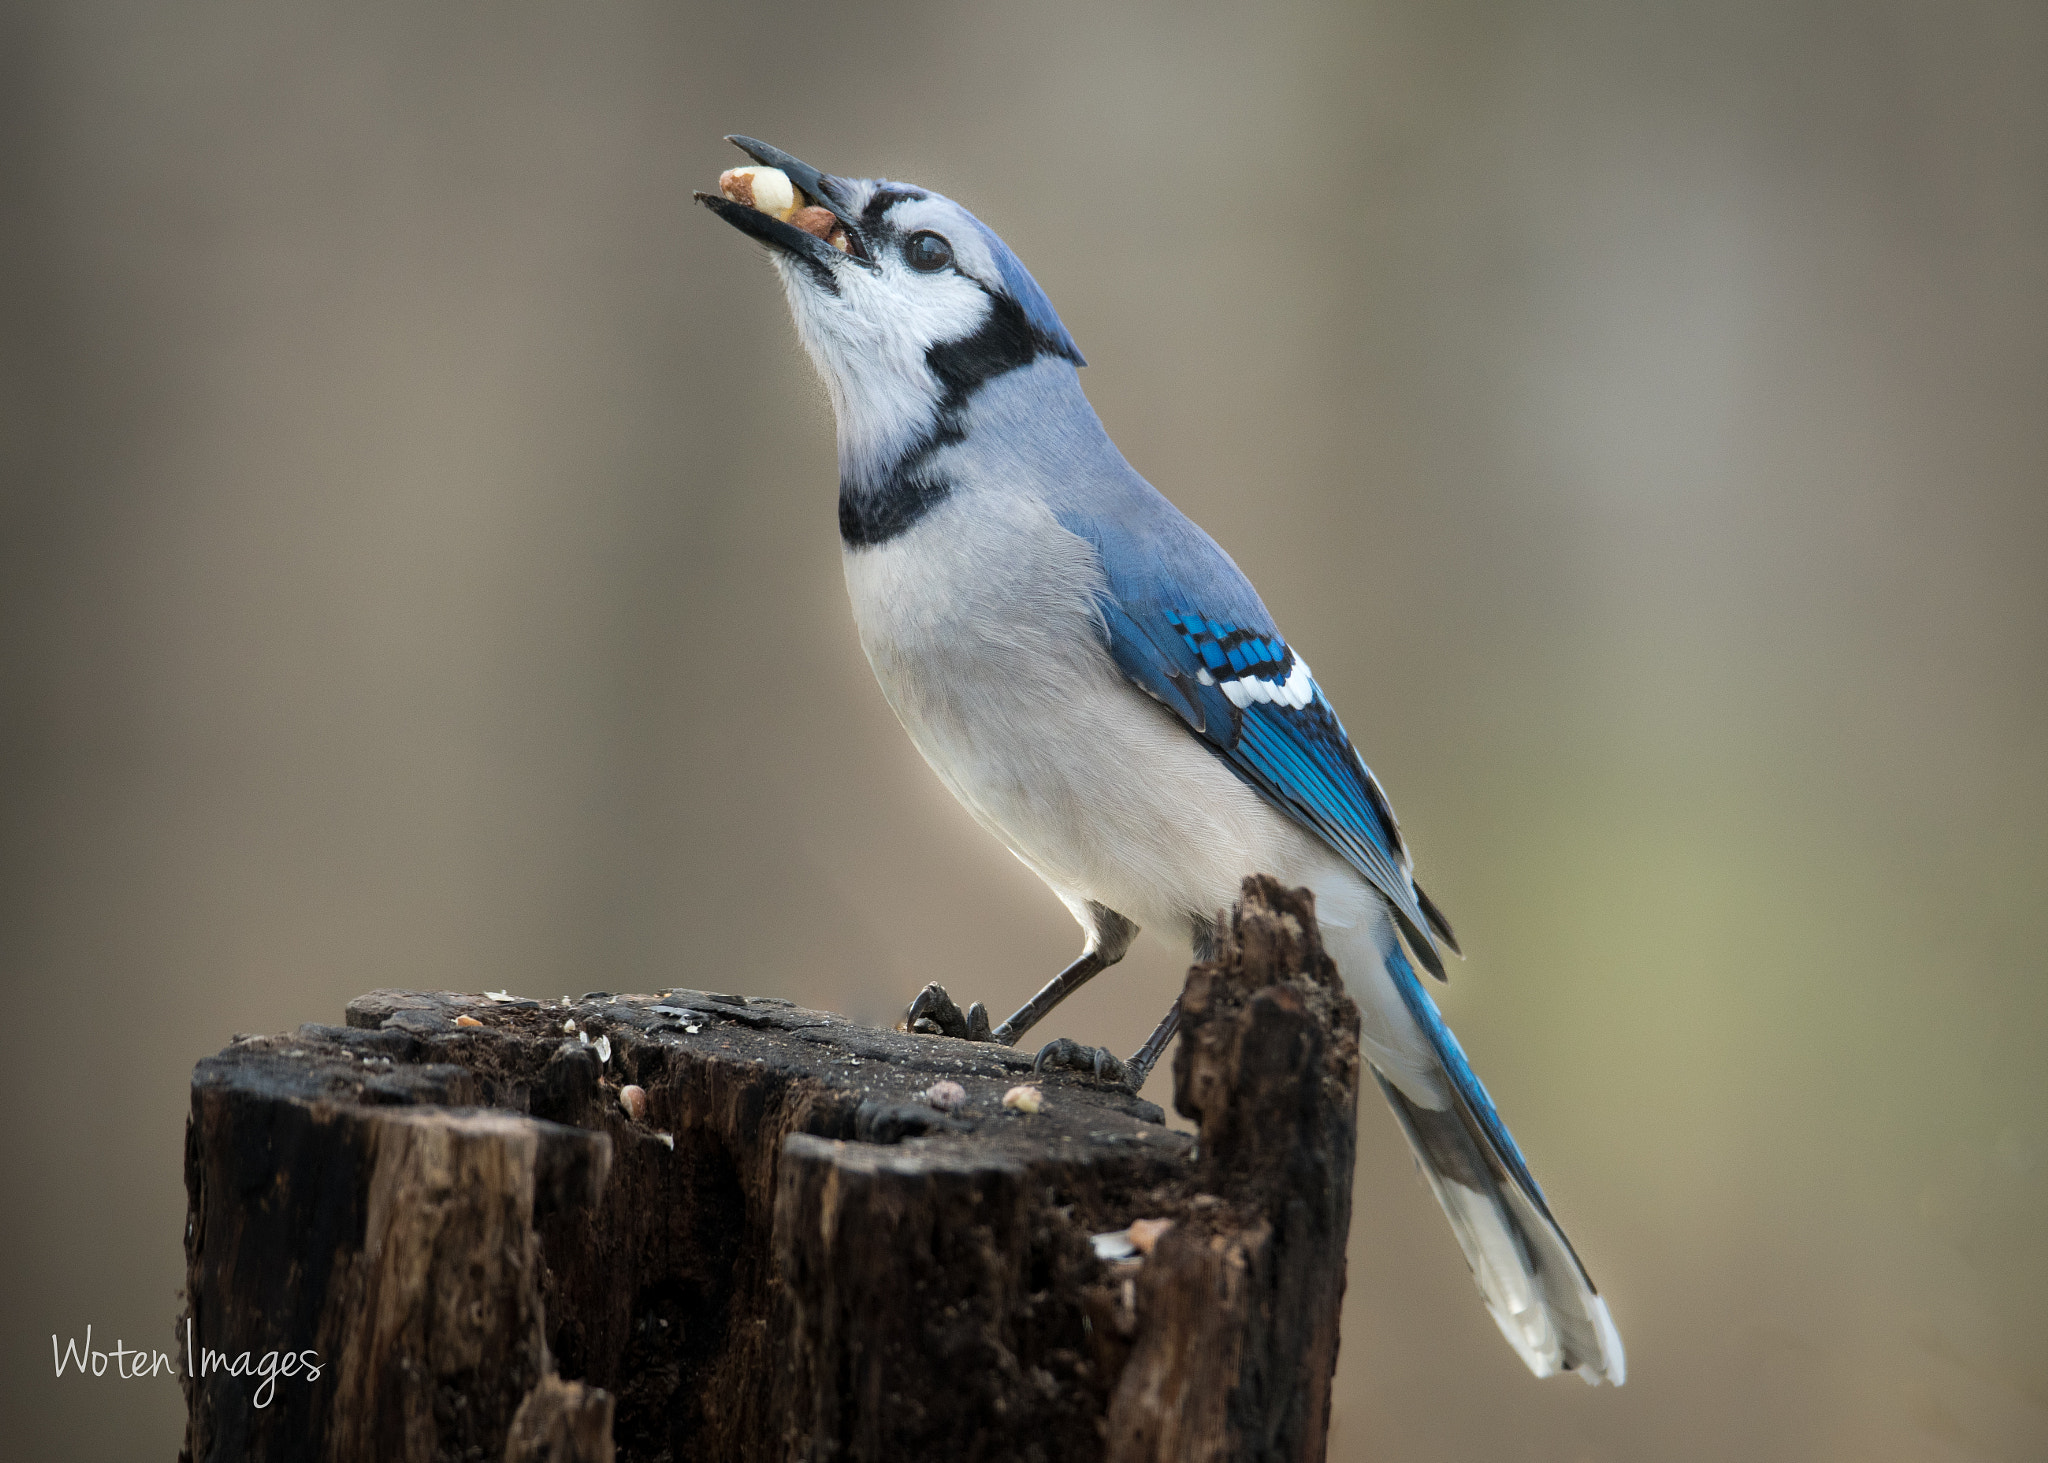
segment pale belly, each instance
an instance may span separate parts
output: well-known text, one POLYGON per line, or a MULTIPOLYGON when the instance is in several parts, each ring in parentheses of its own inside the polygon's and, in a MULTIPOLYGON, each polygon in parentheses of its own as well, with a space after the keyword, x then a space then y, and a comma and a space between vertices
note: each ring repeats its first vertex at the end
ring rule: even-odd
POLYGON ((1080 916, 1087 902, 1104 905, 1185 951, 1195 919, 1213 920, 1236 900, 1243 877, 1256 871, 1313 890, 1327 945, 1364 1012, 1366 1049, 1376 1065, 1430 1107, 1441 1103, 1431 1064, 1379 958, 1389 916, 1379 894, 1325 843, 1258 797, 1170 711, 1130 687, 1102 647, 1092 607, 1098 572, 1091 552, 1038 507, 1012 506, 1010 522, 982 520, 979 536, 942 511, 906 538, 846 554, 846 579, 862 643, 887 700, 924 758, 957 799, 1080 916), (943 533, 944 553, 919 552, 916 535, 943 533))
POLYGON ((864 647, 885 696, 924 758, 959 801, 1066 900, 1101 903, 1143 926, 1185 941, 1191 916, 1229 905, 1244 871, 1278 872, 1301 864, 1303 835, 1240 782, 1165 709, 1132 691, 1101 646, 1092 608, 1097 571, 1090 551, 1034 504, 1006 505, 1010 521, 990 523, 977 514, 981 540, 943 511, 904 539, 846 555, 849 594, 864 647))

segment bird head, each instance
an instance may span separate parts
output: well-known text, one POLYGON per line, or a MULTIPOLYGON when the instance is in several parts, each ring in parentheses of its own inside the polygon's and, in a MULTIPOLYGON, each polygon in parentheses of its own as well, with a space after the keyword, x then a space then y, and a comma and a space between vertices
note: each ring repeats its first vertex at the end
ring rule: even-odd
POLYGON ((723 174, 719 193, 694 196, 733 226, 770 246, 801 340, 827 386, 838 418, 842 474, 873 475, 940 433, 972 390, 994 377, 1048 358, 1086 364, 1045 294, 1004 241, 959 204, 922 188, 894 182, 830 176, 767 144, 737 135, 728 139, 759 164, 723 174))

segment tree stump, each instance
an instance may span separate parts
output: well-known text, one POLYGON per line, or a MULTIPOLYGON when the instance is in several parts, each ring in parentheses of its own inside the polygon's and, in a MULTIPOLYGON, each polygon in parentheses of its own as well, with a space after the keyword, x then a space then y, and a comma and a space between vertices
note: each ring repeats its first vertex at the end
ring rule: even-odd
POLYGON ((1249 879, 1217 959, 1190 972, 1174 1069, 1176 1107, 1200 1126, 1196 1138, 1167 1129, 1156 1106, 1082 1075, 1029 1073, 1030 1055, 986 1044, 875 1030, 782 1001, 685 990, 554 1002, 382 990, 350 1002, 346 1025, 241 1039, 196 1067, 187 1142, 187 1308, 177 1330, 189 1409, 186 1460, 378 1460, 1018 1460, 1317 1459, 1323 1456, 1344 1275, 1359 1068, 1357 1014, 1322 951, 1308 894, 1249 879), (1043 1092, 1037 1113, 1004 1104, 1007 1090, 1031 1081, 1043 1092))

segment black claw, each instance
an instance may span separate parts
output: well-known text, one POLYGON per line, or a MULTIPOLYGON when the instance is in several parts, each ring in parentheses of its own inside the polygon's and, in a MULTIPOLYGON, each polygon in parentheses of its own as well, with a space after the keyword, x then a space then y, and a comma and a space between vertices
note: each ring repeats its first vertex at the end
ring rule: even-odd
POLYGON ((942 985, 933 982, 924 987, 908 1008, 905 1027, 912 1032, 985 1042, 994 1040, 986 1007, 982 1002, 974 1002, 963 1013, 942 985))
POLYGON ((963 1038, 969 1035, 969 1021, 941 984, 934 982, 926 985, 913 1001, 907 1012, 907 1027, 914 1032, 963 1038))
POLYGON ((1127 1082, 1126 1066, 1104 1047, 1085 1047, 1067 1038, 1057 1038, 1041 1047, 1033 1061, 1033 1073, 1039 1072, 1048 1066, 1092 1072, 1097 1081, 1127 1082))

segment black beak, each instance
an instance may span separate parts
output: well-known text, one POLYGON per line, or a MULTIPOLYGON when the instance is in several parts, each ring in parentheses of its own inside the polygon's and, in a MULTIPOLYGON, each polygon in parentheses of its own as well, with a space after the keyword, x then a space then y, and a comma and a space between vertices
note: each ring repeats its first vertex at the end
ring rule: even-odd
POLYGON ((858 221, 843 206, 848 191, 837 179, 768 144, 741 135, 726 138, 760 164, 781 169, 809 201, 827 209, 845 232, 848 248, 844 253, 816 236, 762 212, 716 195, 699 191, 693 197, 742 232, 775 246, 810 266, 829 285, 835 264, 848 258, 871 264, 862 242, 858 221))

